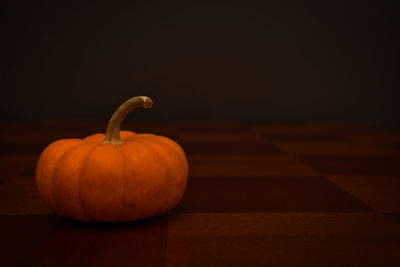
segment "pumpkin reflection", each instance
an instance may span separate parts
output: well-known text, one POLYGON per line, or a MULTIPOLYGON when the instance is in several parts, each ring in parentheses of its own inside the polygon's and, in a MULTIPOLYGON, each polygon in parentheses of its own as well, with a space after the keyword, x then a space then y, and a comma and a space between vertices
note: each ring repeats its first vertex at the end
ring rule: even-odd
POLYGON ((136 222, 120 224, 99 224, 95 225, 72 221, 66 219, 60 220, 56 223, 47 240, 44 240, 44 245, 39 253, 39 258, 40 266, 156 266, 163 265, 165 262, 167 247, 167 219, 162 216, 136 222))

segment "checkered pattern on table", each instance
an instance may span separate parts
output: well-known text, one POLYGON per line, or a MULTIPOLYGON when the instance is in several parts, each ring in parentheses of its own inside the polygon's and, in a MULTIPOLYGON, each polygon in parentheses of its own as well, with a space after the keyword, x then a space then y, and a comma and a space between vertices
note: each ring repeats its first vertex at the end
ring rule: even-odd
MULTIPOLYGON (((139 240, 157 240, 162 243, 157 249, 163 253, 163 262, 171 266, 191 265, 195 262, 202 264, 240 265, 247 263, 269 263, 285 266, 306 266, 323 264, 327 266, 383 266, 387 263, 400 262, 400 132, 379 129, 365 123, 343 122, 321 122, 290 124, 255 124, 235 122, 187 122, 180 122, 147 124, 135 123, 123 125, 125 129, 161 134, 172 138, 182 145, 188 156, 190 173, 187 190, 182 200, 174 210, 162 216, 124 227, 127 232, 139 240)), ((103 236, 104 229, 81 230, 81 225, 71 224, 54 215, 41 203, 34 185, 35 164, 43 148, 52 141, 63 138, 82 138, 89 134, 103 131, 106 122, 67 122, 45 121, 36 123, 8 125, 0 137, 0 228, 8 241, 15 238, 26 239, 25 246, 33 245, 39 234, 49 237, 49 228, 60 236, 58 242, 64 240, 66 232, 78 241, 95 236, 103 236)), ((117 242, 124 240, 114 229, 117 242)), ((104 237, 104 244, 114 241, 104 237)))

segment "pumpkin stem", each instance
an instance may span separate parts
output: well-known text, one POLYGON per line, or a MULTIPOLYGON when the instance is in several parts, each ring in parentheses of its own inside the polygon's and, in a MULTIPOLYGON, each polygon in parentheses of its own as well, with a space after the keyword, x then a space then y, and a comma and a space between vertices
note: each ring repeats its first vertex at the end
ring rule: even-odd
POLYGON ((128 114, 132 111, 136 109, 141 107, 150 108, 152 107, 153 101, 149 97, 143 96, 137 96, 132 98, 131 98, 125 102, 115 111, 108 124, 105 136, 103 143, 109 143, 113 145, 118 145, 123 142, 120 137, 120 128, 122 123, 128 114))

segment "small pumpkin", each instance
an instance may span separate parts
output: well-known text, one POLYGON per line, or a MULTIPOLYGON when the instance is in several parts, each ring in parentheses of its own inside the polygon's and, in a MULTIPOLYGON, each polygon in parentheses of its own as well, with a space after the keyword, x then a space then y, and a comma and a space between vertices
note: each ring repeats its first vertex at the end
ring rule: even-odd
POLYGON ((121 124, 128 114, 135 109, 141 107, 150 108, 154 102, 149 98, 144 96, 137 96, 128 100, 119 107, 110 120, 105 135, 98 133, 82 139, 63 139, 50 144, 42 153, 38 161, 36 171, 36 185, 42 199, 53 211, 62 216, 83 221, 112 222, 137 220, 161 214, 173 208, 181 199, 186 187, 188 172, 188 163, 183 149, 174 141, 166 137, 150 134, 139 134, 129 131, 120 131, 121 124))

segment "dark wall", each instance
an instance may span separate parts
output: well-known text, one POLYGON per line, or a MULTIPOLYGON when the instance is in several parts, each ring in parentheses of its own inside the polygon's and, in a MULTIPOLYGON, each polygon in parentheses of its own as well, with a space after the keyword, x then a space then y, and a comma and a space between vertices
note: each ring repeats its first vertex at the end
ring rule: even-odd
POLYGON ((398 51, 394 21, 397 8, 389 1, 362 2, 346 1, 239 1, 235 2, 197 1, 131 1, 123 5, 112 1, 102 4, 74 5, 67 1, 50 1, 45 3, 9 1, 3 5, 3 63, 7 69, 3 71, 1 115, 3 119, 14 120, 60 118, 107 119, 118 105, 131 96, 146 95, 155 101, 153 109, 139 114, 138 119, 153 120, 176 119, 224 119, 290 121, 320 119, 338 119, 363 120, 396 126, 400 124, 399 114, 398 51))

